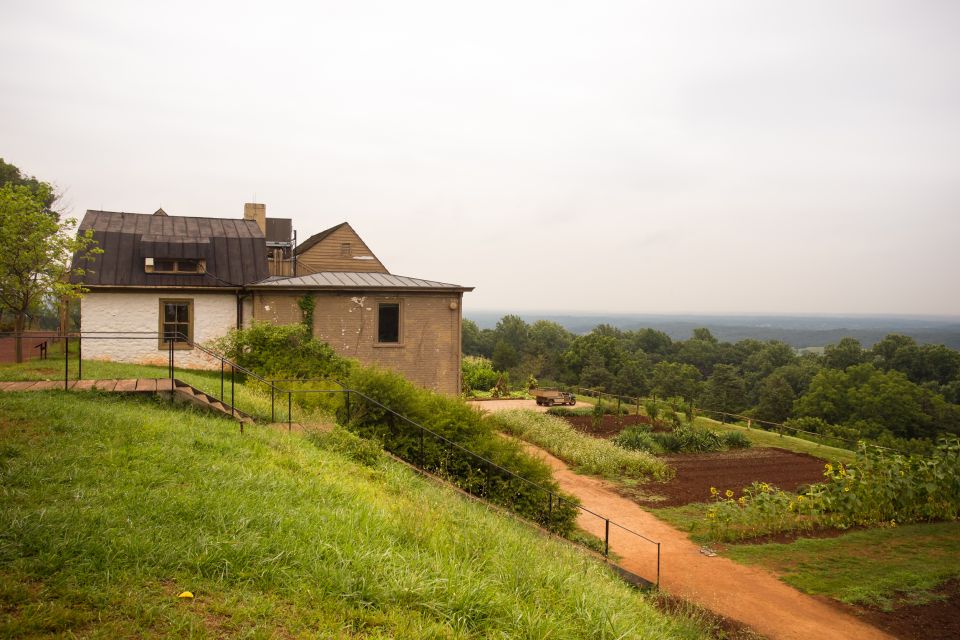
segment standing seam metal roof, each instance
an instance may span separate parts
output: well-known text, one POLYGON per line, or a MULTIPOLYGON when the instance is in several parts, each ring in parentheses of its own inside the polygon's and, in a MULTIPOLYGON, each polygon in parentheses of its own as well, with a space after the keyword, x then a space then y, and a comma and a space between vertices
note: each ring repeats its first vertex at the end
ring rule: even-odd
POLYGON ((322 272, 298 277, 272 277, 249 286, 256 288, 326 288, 349 289, 408 289, 472 291, 474 287, 465 287, 460 285, 394 275, 386 273, 360 272, 322 272))

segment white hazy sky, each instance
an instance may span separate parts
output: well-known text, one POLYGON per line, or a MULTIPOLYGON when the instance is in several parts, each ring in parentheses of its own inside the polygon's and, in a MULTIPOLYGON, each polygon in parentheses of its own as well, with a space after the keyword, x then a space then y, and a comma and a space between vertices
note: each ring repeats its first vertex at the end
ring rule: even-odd
POLYGON ((477 286, 465 304, 470 309, 617 312, 750 312, 960 314, 960 2, 953 0, 614 2, 456 2, 451 0, 388 2, 3 2, 0 9, 0 156, 63 189, 74 216, 96 208, 150 213, 160 206, 173 215, 240 217, 244 201, 266 202, 268 215, 293 218, 301 238, 347 219, 394 273, 477 286))

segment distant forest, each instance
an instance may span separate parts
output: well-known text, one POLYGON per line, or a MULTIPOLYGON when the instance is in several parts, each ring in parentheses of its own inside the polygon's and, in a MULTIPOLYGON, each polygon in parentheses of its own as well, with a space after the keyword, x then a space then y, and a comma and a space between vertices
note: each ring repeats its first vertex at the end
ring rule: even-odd
POLYGON ((786 422, 808 431, 849 439, 864 438, 902 449, 923 450, 939 435, 960 433, 960 352, 940 344, 922 344, 908 335, 888 334, 867 348, 854 337, 843 337, 825 347, 822 354, 802 353, 784 341, 749 338, 734 341, 723 340, 706 327, 695 328, 686 339, 676 340, 662 330, 647 328, 625 330, 603 323, 578 336, 555 321, 541 319, 531 323, 516 315, 505 315, 491 328, 482 328, 473 320, 464 320, 462 347, 465 355, 490 358, 493 368, 506 373, 515 385, 524 385, 532 376, 542 384, 561 383, 637 397, 680 398, 701 408, 746 415, 776 423, 786 422))
MULTIPOLYGON (((848 336, 856 339, 867 349, 891 333, 909 336, 921 344, 939 344, 955 349, 960 349, 960 318, 885 316, 772 316, 750 315, 733 316, 711 315, 634 315, 622 314, 600 315, 516 314, 529 323, 544 320, 555 322, 574 334, 586 334, 599 325, 608 325, 623 330, 632 330, 650 328, 664 332, 674 340, 686 340, 698 328, 708 328, 717 339, 726 342, 735 342, 746 339, 777 340, 798 348, 821 347, 838 342, 848 336)), ((473 312, 465 314, 481 328, 493 328, 504 314, 491 312, 473 312)))

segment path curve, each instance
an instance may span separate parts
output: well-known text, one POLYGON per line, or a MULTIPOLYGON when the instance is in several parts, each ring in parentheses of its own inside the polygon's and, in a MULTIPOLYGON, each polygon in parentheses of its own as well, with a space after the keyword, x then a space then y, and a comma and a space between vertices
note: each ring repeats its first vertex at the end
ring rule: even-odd
MULTIPOLYGON (((585 508, 610 518, 615 522, 661 543, 661 587, 666 591, 695 603, 729 619, 738 621, 773 640, 807 640, 811 638, 829 638, 859 640, 892 640, 891 636, 828 603, 802 593, 779 580, 775 575, 763 569, 741 565, 722 557, 708 557, 683 533, 658 519, 635 503, 623 497, 607 481, 574 473, 562 461, 534 445, 522 443, 528 452, 546 462, 563 490, 578 497, 585 508)), ((653 578, 656 574, 656 547, 611 525, 610 545, 623 567, 644 577, 653 578)), ((603 539, 605 522, 582 512, 577 522, 583 529, 603 539)), ((489 405, 483 408, 496 409, 489 405)))
MULTIPOLYGON (((610 484, 597 478, 581 476, 573 472, 559 459, 533 445, 523 443, 528 452, 544 460, 551 468, 562 489, 580 498, 584 506, 652 539, 661 542, 661 587, 668 592, 701 605, 727 618, 739 621, 771 639, 849 638, 858 640, 891 639, 892 637, 829 604, 802 593, 782 582, 766 570, 741 565, 722 557, 708 557, 683 533, 663 522, 631 501, 619 495, 610 484)), ((625 568, 646 577, 656 576, 656 547, 611 526, 610 537, 612 551, 621 557, 620 564, 625 568)), ((577 524, 603 539, 605 522, 582 512, 577 524)))

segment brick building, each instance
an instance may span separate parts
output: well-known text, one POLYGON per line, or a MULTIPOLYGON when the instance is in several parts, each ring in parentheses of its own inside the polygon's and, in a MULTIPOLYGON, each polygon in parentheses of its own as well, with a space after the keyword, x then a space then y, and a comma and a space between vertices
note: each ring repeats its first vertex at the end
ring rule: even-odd
POLYGON ((84 343, 84 357, 143 363, 165 364, 170 342, 175 343, 177 363, 198 367, 215 365, 188 342, 204 343, 256 321, 286 324, 304 321, 300 301, 306 296, 314 299, 313 334, 344 356, 395 370, 421 386, 452 395, 460 390, 462 295, 473 288, 391 274, 348 223, 339 224, 296 244, 290 219, 267 219, 263 204, 246 204, 243 219, 196 218, 169 216, 162 209, 153 214, 88 211, 80 225, 80 233, 90 229, 104 252, 82 280, 91 291, 81 301, 81 327, 84 332, 158 332, 157 340, 89 340, 84 343))

